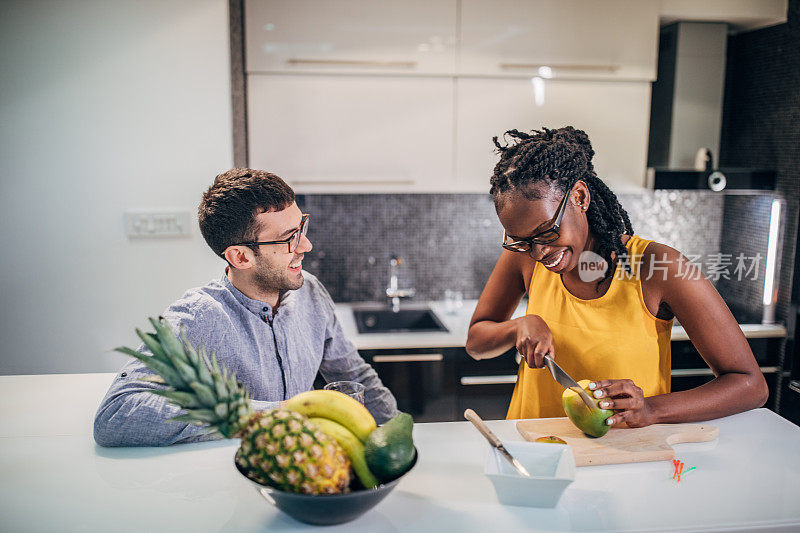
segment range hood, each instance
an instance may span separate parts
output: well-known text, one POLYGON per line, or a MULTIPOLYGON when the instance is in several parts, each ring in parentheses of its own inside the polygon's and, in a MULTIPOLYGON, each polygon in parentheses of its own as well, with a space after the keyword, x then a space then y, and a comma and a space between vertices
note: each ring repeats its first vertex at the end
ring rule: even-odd
POLYGON ((653 83, 648 154, 648 185, 654 188, 689 189, 774 189, 776 172, 768 169, 718 168, 714 165, 719 156, 726 63, 728 28, 727 23, 701 22, 678 22, 661 28, 660 36, 657 80, 653 83))

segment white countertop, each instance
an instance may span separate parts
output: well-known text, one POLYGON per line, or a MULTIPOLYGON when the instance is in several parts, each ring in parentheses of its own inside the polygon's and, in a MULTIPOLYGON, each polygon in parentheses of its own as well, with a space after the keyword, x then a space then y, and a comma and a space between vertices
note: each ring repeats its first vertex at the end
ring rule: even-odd
MULTIPOLYGON (((466 343, 468 326, 473 312, 477 304, 477 300, 465 300, 460 308, 449 312, 444 301, 414 302, 403 302, 400 307, 415 308, 429 306, 449 331, 445 332, 411 332, 379 334, 375 333, 359 334, 352 311, 356 307, 375 304, 336 303, 336 314, 347 337, 354 342, 359 350, 380 349, 398 349, 464 347, 466 343)), ((786 330, 783 325, 739 324, 746 337, 753 338, 786 337, 786 330)), ((672 326, 672 341, 690 340, 682 326, 672 326)), ((525 314, 525 304, 521 303, 512 316, 512 319, 525 314)))
MULTIPOLYGON (((677 457, 697 469, 677 483, 671 480, 672 466, 669 461, 578 468, 575 482, 567 488, 556 509, 510 507, 499 504, 489 480, 482 474, 486 442, 468 422, 416 424, 414 435, 420 458, 417 465, 382 503, 354 522, 323 529, 327 531, 481 531, 730 531, 800 531, 800 428, 764 408, 710 422, 721 430, 716 442, 676 445, 677 457)), ((99 449, 91 439, 92 416, 113 374, 0 376, 0 529, 4 531, 194 531, 282 531, 317 528, 294 521, 264 501, 232 465, 237 440, 155 448, 99 449)), ((493 421, 488 424, 505 441, 521 440, 512 421, 493 421)))

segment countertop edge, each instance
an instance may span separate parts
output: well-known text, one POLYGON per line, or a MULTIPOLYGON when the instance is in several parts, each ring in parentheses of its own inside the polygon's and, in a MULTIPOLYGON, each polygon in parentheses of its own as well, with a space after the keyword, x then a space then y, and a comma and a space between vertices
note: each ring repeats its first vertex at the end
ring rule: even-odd
MULTIPOLYGON (((451 348, 465 348, 468 325, 478 300, 467 300, 457 307, 450 307, 443 301, 414 302, 407 304, 408 308, 430 307, 448 329, 448 332, 358 334, 352 311, 356 307, 380 305, 375 303, 335 303, 335 312, 346 337, 354 343, 359 350, 451 348)), ((741 329, 746 338, 782 338, 787 336, 786 327, 780 324, 740 324, 741 329)), ((690 340, 683 326, 677 325, 672 328, 671 341, 683 341, 690 340)), ((512 317, 523 316, 527 303, 523 301, 517 308, 512 317)))

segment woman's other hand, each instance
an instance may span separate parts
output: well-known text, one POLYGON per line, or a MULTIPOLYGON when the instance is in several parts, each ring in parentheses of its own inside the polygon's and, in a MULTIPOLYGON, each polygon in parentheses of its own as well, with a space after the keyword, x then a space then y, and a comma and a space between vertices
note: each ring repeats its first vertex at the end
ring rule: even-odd
POLYGON ((515 345, 518 352, 526 361, 527 365, 531 368, 542 368, 544 364, 543 359, 544 355, 548 354, 555 359, 552 333, 543 319, 537 315, 527 315, 514 320, 516 328, 516 340, 515 345))
POLYGON ((642 389, 629 379, 619 379, 615 380, 601 380, 590 383, 589 387, 593 392, 594 397, 600 399, 600 408, 615 410, 615 414, 608 418, 606 424, 613 426, 619 426, 625 423, 629 427, 643 427, 655 423, 654 414, 643 393, 642 389))

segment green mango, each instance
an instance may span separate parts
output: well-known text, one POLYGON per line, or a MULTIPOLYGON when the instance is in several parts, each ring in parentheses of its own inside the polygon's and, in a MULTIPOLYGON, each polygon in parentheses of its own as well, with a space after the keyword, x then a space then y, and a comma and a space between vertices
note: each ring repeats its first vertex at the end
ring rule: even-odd
POLYGON ((583 401, 578 393, 571 389, 566 389, 562 395, 562 405, 567 416, 573 424, 590 437, 602 437, 609 431, 610 427, 606 423, 606 419, 615 413, 611 410, 603 409, 599 406, 600 399, 594 398, 593 392, 587 388, 591 380, 582 380, 577 383, 587 392, 594 402, 596 409, 590 409, 583 401))
POLYGON ((365 460, 370 471, 384 483, 398 478, 408 470, 413 462, 416 454, 412 437, 413 419, 408 413, 400 413, 383 425, 372 431, 367 438, 364 445, 365 460))

